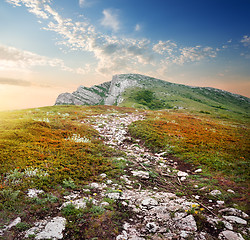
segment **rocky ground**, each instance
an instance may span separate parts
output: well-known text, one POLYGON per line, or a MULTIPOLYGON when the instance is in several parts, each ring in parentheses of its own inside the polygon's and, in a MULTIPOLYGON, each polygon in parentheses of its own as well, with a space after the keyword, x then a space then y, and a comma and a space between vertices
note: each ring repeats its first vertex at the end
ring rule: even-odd
MULTIPOLYGON (((87 200, 98 206, 104 206, 109 204, 105 199, 111 199, 120 202, 124 209, 130 213, 129 218, 124 221, 123 229, 116 237, 117 240, 128 239, 132 240, 153 239, 217 239, 237 240, 248 239, 244 237, 249 235, 248 221, 249 216, 245 213, 235 208, 225 206, 225 202, 220 197, 222 193, 216 189, 201 189, 197 181, 194 177, 202 173, 202 169, 196 169, 191 165, 183 163, 165 152, 153 153, 143 146, 143 143, 138 139, 132 139, 128 133, 128 125, 133 122, 145 118, 140 112, 131 114, 109 114, 92 116, 84 122, 93 126, 101 135, 105 143, 122 152, 125 157, 121 157, 117 160, 128 162, 122 176, 118 176, 119 181, 110 178, 105 174, 100 175, 104 181, 90 183, 88 188, 95 189, 94 197, 87 197, 87 200)), ((46 219, 37 222, 34 227, 26 231, 24 238, 34 235, 36 239, 68 239, 63 234, 66 222, 65 218, 59 216, 46 219)), ((83 198, 79 192, 72 191, 71 194, 65 197, 65 201, 61 208, 69 204, 73 204, 78 208, 82 208, 86 207, 86 197, 83 198)), ((3 232, 18 223, 21 219, 17 219, 9 225, 5 227, 2 231, 3 232)), ((29 191, 30 198, 39 193, 34 189, 29 191)), ((232 190, 228 189, 228 193, 235 194, 232 190)))

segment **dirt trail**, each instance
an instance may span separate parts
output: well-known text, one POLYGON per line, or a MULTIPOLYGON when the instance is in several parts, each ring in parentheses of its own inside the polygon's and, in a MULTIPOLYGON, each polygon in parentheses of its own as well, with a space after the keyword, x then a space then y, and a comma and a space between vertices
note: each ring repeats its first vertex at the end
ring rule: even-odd
POLYGON ((165 152, 154 154, 144 147, 142 143, 139 139, 133 139, 127 134, 128 125, 135 121, 145 119, 142 113, 124 114, 112 113, 110 114, 92 116, 88 122, 98 131, 103 138, 106 144, 122 151, 126 154, 127 159, 130 163, 125 171, 126 174, 120 177, 124 184, 116 186, 111 184, 114 189, 121 191, 120 193, 110 193, 107 197, 120 200, 124 206, 131 210, 133 214, 129 221, 125 222, 123 228, 123 232, 116 238, 117 240, 126 239, 189 239, 227 239, 231 240, 244 239, 239 232, 247 235, 246 221, 241 218, 242 214, 247 218, 248 216, 243 213, 235 209, 228 209, 223 206, 223 201, 216 201, 217 195, 221 193, 215 191, 213 196, 214 200, 210 200, 205 205, 199 200, 201 196, 189 194, 197 191, 197 185, 192 184, 191 175, 199 174, 200 170, 192 169, 192 166, 187 164, 180 164, 165 152), (189 188, 186 192, 185 187, 189 188))

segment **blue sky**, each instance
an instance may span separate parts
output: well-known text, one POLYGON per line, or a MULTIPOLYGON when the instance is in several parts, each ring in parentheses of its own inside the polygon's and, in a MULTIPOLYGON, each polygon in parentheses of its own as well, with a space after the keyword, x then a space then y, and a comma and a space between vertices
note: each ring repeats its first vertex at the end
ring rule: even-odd
POLYGON ((128 73, 138 73, 155 77, 172 82, 195 86, 208 86, 222 89, 250 97, 250 0, 120 0, 1 0, 0 8, 0 110, 53 105, 58 94, 65 91, 72 92, 80 85, 90 86, 111 80, 113 74, 128 73))

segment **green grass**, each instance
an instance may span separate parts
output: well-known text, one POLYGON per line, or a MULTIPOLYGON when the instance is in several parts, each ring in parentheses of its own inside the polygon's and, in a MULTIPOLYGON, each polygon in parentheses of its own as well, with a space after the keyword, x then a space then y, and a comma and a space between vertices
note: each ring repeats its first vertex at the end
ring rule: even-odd
MULTIPOLYGON (((136 109, 111 106, 54 106, 44 108, 5 112, 0 112, 0 213, 2 217, 0 221, 0 226, 8 224, 19 215, 24 223, 11 230, 14 237, 24 230, 37 219, 42 219, 51 214, 56 215, 61 214, 67 218, 68 222, 65 232, 69 238, 76 239, 84 236, 87 240, 98 236, 98 239, 112 239, 120 232, 123 221, 129 218, 130 212, 117 201, 106 198, 102 200, 108 202, 109 206, 101 207, 89 202, 86 209, 77 209, 73 206, 69 205, 61 210, 59 208, 65 200, 64 196, 76 191, 81 193, 83 197, 96 196, 96 192, 92 188, 87 192, 81 190, 92 181, 104 181, 99 175, 104 172, 115 183, 122 185, 120 176, 125 174, 124 170, 132 166, 132 164, 124 153, 104 145, 97 131, 87 124, 83 123, 86 118, 99 114, 135 113, 136 109), (44 189, 43 193, 32 199, 26 198, 28 188, 44 189)), ((174 110, 168 111, 143 111, 146 119, 129 125, 129 130, 132 136, 139 138, 154 152, 167 151, 167 156, 177 156, 180 161, 187 161, 204 169, 200 178, 194 176, 192 180, 200 181, 200 186, 223 188, 225 193, 227 188, 234 189, 237 193, 234 197, 245 203, 249 185, 249 147, 250 143, 248 123, 243 119, 239 120, 217 119, 217 114, 193 113, 188 114, 181 110, 174 110)), ((149 176, 152 181, 160 178, 159 173, 152 168, 149 176)), ((185 189, 179 189, 176 194, 180 196, 186 194, 185 189)), ((225 195, 226 202, 233 197, 225 195)), ((225 111, 221 108, 215 108, 219 111, 225 111)))

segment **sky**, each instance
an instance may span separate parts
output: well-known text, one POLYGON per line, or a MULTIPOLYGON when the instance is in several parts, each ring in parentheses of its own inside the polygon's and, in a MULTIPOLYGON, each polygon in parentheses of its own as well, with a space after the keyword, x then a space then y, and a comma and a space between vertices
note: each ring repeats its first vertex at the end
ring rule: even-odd
POLYGON ((193 86, 213 87, 250 97, 250 0, 0 0, 0 110, 7 110, 49 106, 53 105, 58 95, 63 92, 72 92, 82 85, 88 87, 111 80, 114 74, 136 73, 158 78, 166 81, 193 86))

